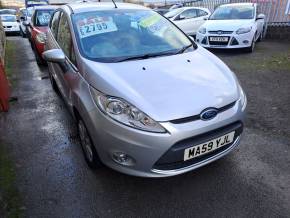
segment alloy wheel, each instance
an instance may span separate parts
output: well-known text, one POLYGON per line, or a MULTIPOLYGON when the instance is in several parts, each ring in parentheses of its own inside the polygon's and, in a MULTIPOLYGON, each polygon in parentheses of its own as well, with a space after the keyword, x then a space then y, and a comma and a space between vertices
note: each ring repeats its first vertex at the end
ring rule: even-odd
POLYGON ((85 126, 82 120, 79 120, 78 125, 80 140, 82 148, 88 161, 91 163, 94 161, 94 157, 93 153, 92 144, 89 135, 85 126))

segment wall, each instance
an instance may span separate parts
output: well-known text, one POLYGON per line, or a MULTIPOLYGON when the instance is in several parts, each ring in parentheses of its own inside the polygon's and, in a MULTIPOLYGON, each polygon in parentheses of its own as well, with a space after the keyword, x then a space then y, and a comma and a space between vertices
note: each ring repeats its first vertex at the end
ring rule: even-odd
POLYGON ((268 26, 266 38, 271 39, 287 41, 289 42, 290 40, 290 26, 282 25, 277 25, 271 26, 273 25, 269 26, 268 26))

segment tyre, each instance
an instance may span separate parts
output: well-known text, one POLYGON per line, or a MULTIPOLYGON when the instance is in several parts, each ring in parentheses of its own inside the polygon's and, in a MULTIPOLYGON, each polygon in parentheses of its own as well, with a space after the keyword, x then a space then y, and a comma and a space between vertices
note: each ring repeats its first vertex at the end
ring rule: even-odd
POLYGON ((97 153, 93 144, 91 138, 87 129, 82 119, 80 117, 77 122, 79 138, 80 138, 80 141, 84 156, 87 163, 90 168, 94 169, 98 168, 102 166, 102 164, 97 153))
POLYGON ((23 37, 21 38, 26 38, 26 35, 20 27, 20 35, 23 37))
POLYGON ((54 78, 51 73, 49 73, 49 77, 50 79, 51 85, 54 91, 58 94, 60 93, 59 89, 54 78))
POLYGON ((41 66, 45 65, 45 62, 44 61, 36 51, 33 53, 35 53, 36 61, 39 66, 41 66))
POLYGON ((251 46, 246 48, 246 50, 245 48, 246 52, 251 53, 254 51, 256 42, 256 35, 255 35, 252 41, 251 46))
POLYGON ((262 31, 260 34, 258 40, 257 38, 257 42, 261 42, 263 40, 264 36, 263 37, 264 33, 264 27, 262 31))

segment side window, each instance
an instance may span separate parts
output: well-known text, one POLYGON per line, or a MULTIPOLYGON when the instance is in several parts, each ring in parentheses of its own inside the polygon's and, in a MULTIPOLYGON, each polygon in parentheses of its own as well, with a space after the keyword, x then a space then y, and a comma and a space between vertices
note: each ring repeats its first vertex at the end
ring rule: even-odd
POLYGON ((184 19, 188 19, 192 18, 197 17, 197 10, 195 9, 189 9, 181 13, 180 17, 184 17, 184 19))
POLYGON ((35 13, 37 12, 34 12, 31 18, 31 23, 34 27, 35 23, 35 13))
POLYGON ((63 12, 60 18, 57 37, 57 41, 60 47, 68 58, 69 58, 72 63, 76 65, 75 53, 74 52, 72 44, 72 38, 67 17, 63 12))
POLYGON ((197 9, 199 18, 201 16, 205 16, 209 14, 205 11, 201 10, 198 10, 197 9))
POLYGON ((51 20, 50 28, 52 33, 55 39, 57 35, 58 25, 59 21, 60 11, 56 11, 58 12, 55 12, 51 20))

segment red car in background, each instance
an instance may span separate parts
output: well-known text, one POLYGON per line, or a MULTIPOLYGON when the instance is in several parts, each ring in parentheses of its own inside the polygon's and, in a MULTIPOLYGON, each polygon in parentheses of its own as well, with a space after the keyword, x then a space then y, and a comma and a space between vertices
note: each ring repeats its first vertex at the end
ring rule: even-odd
POLYGON ((46 38, 46 34, 48 30, 48 26, 50 21, 50 19, 56 8, 55 6, 36 6, 38 7, 34 7, 34 11, 30 22, 26 24, 27 28, 27 35, 30 42, 36 58, 37 63, 40 65, 45 64, 45 62, 42 58, 42 52, 43 54, 46 38))

